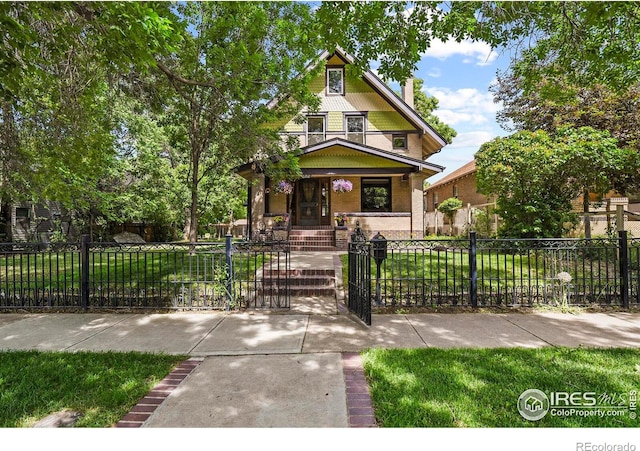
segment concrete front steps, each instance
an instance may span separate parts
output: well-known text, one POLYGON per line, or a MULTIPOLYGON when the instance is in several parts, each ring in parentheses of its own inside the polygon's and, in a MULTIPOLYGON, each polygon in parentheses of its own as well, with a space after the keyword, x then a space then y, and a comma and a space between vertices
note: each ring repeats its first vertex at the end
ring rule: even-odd
POLYGON ((293 228, 289 233, 290 251, 336 251, 334 232, 331 228, 318 229, 293 228))
POLYGON ((288 291, 289 295, 293 297, 306 296, 324 296, 335 297, 336 292, 335 279, 335 269, 291 269, 289 270, 268 270, 263 273, 262 282, 263 289, 265 294, 272 295, 280 291, 288 291))

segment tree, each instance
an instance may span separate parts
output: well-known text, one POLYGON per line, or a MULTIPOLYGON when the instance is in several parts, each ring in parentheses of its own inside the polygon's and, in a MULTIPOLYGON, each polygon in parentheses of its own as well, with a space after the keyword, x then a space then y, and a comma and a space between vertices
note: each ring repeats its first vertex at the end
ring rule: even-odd
POLYGON ((584 192, 602 194, 612 189, 616 174, 634 173, 638 166, 637 153, 617 146, 617 141, 608 133, 585 127, 577 129, 567 128, 561 129, 555 137, 542 130, 534 132, 522 131, 505 138, 498 138, 484 144, 476 155, 477 177, 477 188, 483 193, 496 195, 497 209, 504 222, 499 233, 504 236, 529 238, 562 236, 577 218, 572 212, 571 202, 584 192))
POLYGON ((619 90, 640 82, 640 48, 636 45, 640 40, 640 4, 635 2, 409 2, 322 2, 315 17, 325 26, 320 29, 328 45, 340 45, 360 60, 363 68, 375 59, 380 61, 379 72, 388 79, 403 80, 410 76, 421 57, 435 39, 460 41, 465 39, 483 41, 500 51, 510 50, 514 59, 518 62, 518 74, 526 80, 525 89, 533 89, 541 79, 555 79, 558 74, 568 75, 571 82, 581 86, 604 84, 619 90))
POLYGON ((497 212, 503 219, 499 232, 499 236, 527 238, 550 237, 561 237, 567 230, 565 224, 575 222, 576 218, 571 212, 572 193, 564 189, 567 176, 563 171, 562 161, 554 155, 554 142, 545 131, 532 132, 522 131, 505 138, 498 138, 484 144, 476 154, 477 177, 476 181, 478 190, 485 194, 492 194, 496 196, 497 212))
POLYGON ((637 151, 627 148, 620 148, 617 140, 606 131, 599 131, 589 127, 571 128, 565 127, 557 130, 556 139, 558 143, 557 152, 564 152, 564 163, 568 168, 569 179, 567 180, 568 188, 576 196, 582 193, 585 224, 585 233, 587 238, 591 237, 589 217, 589 194, 593 193, 601 197, 612 189, 616 189, 623 193, 627 190, 634 187, 640 187, 640 155, 637 151))
POLYGON ((132 2, 60 2, 56 3, 2 2, 0 6, 0 23, 3 27, 3 37, 0 41, 0 105, 3 131, 1 144, 3 161, 0 171, 0 198, 4 207, 16 200, 40 200, 44 198, 62 201, 69 208, 89 211, 99 203, 102 196, 100 181, 114 156, 112 110, 113 95, 119 79, 133 70, 146 71, 153 64, 155 55, 171 49, 177 36, 169 20, 161 15, 169 13, 167 5, 132 2))
POLYGON ((166 76, 177 97, 173 106, 174 136, 173 141, 176 146, 182 141, 189 166, 188 181, 190 199, 184 237, 193 242, 197 240, 200 185, 206 176, 215 179, 232 165, 245 162, 259 153, 266 158, 283 152, 277 130, 264 126, 288 115, 293 116, 305 105, 317 105, 317 98, 308 91, 307 83, 314 73, 304 69, 317 53, 316 37, 311 25, 309 4, 269 2, 262 3, 189 2, 176 6, 190 33, 186 35, 183 44, 170 58, 159 60, 156 64, 166 76))
POLYGON ((449 222, 450 226, 450 235, 453 235, 454 227, 454 220, 457 212, 463 205, 462 201, 457 198, 453 197, 445 200, 438 205, 438 211, 442 212, 447 218, 449 222))
POLYGON ((640 85, 630 86, 623 90, 613 90, 601 84, 584 87, 573 85, 565 80, 543 80, 538 83, 536 89, 525 92, 523 88, 524 80, 509 71, 498 75, 497 82, 490 88, 496 100, 502 103, 503 108, 498 114, 498 120, 505 129, 514 131, 519 130, 544 130, 552 134, 556 133, 558 129, 569 126, 576 127, 591 127, 595 129, 609 131, 618 141, 619 147, 628 147, 640 151, 640 129, 634 125, 640 122, 640 85))
POLYGON ((522 89, 523 79, 512 74, 499 76, 497 84, 492 87, 497 100, 502 101, 505 108, 497 115, 504 126, 517 130, 543 130, 561 140, 568 137, 568 127, 575 127, 581 135, 578 139, 583 143, 595 141, 598 137, 593 135, 596 130, 609 132, 617 142, 613 143, 605 136, 597 149, 586 147, 573 147, 574 166, 581 169, 575 176, 582 182, 584 189, 582 194, 586 236, 590 238, 589 205, 589 192, 603 194, 602 186, 609 187, 624 195, 640 189, 640 131, 636 125, 640 119, 640 84, 624 90, 614 91, 603 85, 584 87, 573 86, 567 82, 545 81, 538 82, 538 89, 526 92, 522 89))

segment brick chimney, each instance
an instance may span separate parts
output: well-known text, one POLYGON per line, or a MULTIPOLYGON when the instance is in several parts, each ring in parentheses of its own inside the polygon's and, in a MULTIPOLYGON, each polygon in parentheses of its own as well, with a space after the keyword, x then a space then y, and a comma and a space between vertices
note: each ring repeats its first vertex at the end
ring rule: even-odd
POLYGON ((413 78, 408 78, 402 86, 401 91, 402 99, 412 108, 414 108, 414 82, 413 78))

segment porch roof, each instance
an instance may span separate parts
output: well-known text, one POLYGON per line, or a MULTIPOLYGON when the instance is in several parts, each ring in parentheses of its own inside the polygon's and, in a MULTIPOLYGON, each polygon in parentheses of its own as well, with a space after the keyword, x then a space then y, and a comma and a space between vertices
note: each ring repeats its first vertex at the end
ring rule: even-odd
POLYGON ((424 171, 432 174, 442 172, 444 167, 395 153, 390 152, 366 145, 339 138, 335 138, 302 148, 302 154, 300 158, 300 166, 304 172, 316 172, 312 169, 327 169, 336 170, 358 172, 384 171, 391 172, 419 172, 424 171))

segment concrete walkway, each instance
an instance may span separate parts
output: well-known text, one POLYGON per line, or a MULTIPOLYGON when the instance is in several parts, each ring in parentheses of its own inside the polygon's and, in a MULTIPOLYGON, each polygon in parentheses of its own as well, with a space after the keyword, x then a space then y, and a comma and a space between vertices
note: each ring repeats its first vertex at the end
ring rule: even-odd
MULTIPOLYGON (((507 314, 484 313, 373 315, 372 326, 368 327, 340 308, 335 298, 293 298, 289 314, 249 312, 239 313, 109 314, 105 313, 66 314, 0 314, 0 350, 81 351, 139 351, 189 355, 191 359, 173 373, 127 416, 123 426, 168 427, 339 427, 375 425, 368 392, 357 353, 366 348, 540 347, 547 346, 640 347, 640 313, 594 313, 574 315, 557 313, 507 314)), ((321 263, 298 257, 301 264, 331 264, 328 260, 321 263)))
POLYGON ((111 314, 82 314, 0 314, 0 348, 4 350, 81 351, 129 351, 158 352, 190 355, 194 363, 173 386, 169 383, 175 374, 157 388, 158 393, 136 407, 119 426, 170 427, 329 427, 374 426, 373 413, 361 368, 348 372, 343 359, 365 348, 484 347, 531 347, 553 346, 640 347, 640 313, 596 313, 576 315, 553 313, 518 314, 434 314, 374 315, 372 327, 368 328, 350 315, 237 313, 111 314))
POLYGON ((370 328, 349 315, 341 315, 240 313, 236 314, 210 313, 133 314, 6 314, 0 315, 0 350, 81 351, 135 351, 190 355, 194 357, 358 352, 366 348, 477 347, 530 347, 553 346, 640 347, 640 313, 588 313, 576 315, 559 313, 495 314, 487 313, 375 315, 370 328))

